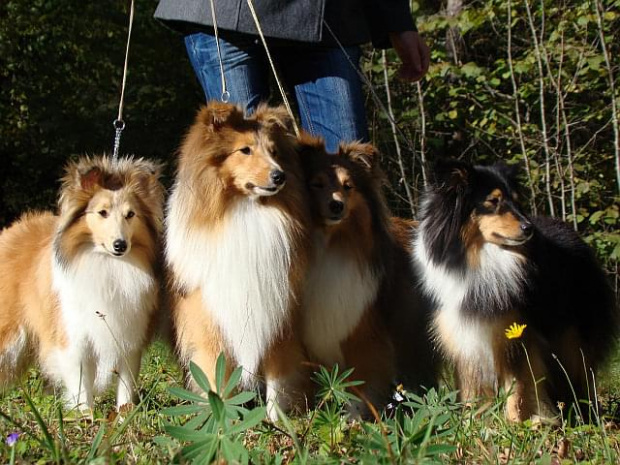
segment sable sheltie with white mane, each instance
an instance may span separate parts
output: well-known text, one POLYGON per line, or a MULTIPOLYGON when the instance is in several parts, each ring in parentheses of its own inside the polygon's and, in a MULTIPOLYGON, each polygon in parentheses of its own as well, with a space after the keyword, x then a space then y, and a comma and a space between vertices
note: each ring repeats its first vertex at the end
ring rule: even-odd
POLYGON ((513 169, 501 164, 485 167, 458 161, 445 161, 438 164, 435 181, 428 188, 422 202, 419 231, 414 244, 414 260, 420 272, 424 291, 435 300, 434 334, 443 352, 455 365, 461 398, 470 401, 483 396, 493 396, 503 387, 509 395, 506 407, 507 418, 514 420, 555 416, 558 401, 569 405, 595 399, 591 375, 596 372, 613 346, 618 333, 618 314, 611 289, 591 250, 569 226, 555 219, 544 217, 528 218, 518 204, 518 188, 513 169), (504 331, 513 323, 528 325, 520 338, 508 339, 504 331))
POLYGON ((13 380, 36 358, 45 375, 64 386, 67 405, 83 411, 92 411, 94 396, 112 381, 114 373, 118 374, 117 408, 133 401, 142 352, 149 339, 158 293, 156 274, 157 252, 163 217, 163 189, 159 181, 159 166, 144 159, 122 158, 115 162, 106 157, 83 158, 68 164, 60 192, 58 216, 48 212, 27 214, 0 234, 0 386, 13 380))
POLYGON ((199 112, 180 149, 177 175, 169 201, 166 222, 166 258, 171 280, 173 316, 178 353, 185 368, 193 360, 206 374, 214 387, 216 358, 224 351, 230 366, 243 366, 242 383, 246 388, 265 381, 267 403, 271 419, 275 418, 274 401, 285 409, 293 401, 302 383, 303 352, 295 336, 298 301, 305 273, 309 243, 307 236, 309 216, 305 191, 290 129, 292 121, 283 107, 260 106, 252 116, 246 118, 239 107, 212 101, 199 112))
MULTIPOLYGON (((378 406, 387 401, 391 384, 397 375, 403 375, 401 360, 395 357, 393 342, 389 328, 391 323, 400 314, 417 314, 418 310, 410 298, 409 290, 413 289, 409 253, 398 245, 395 233, 396 222, 392 223, 382 190, 383 175, 379 165, 379 154, 373 145, 361 143, 341 144, 337 154, 328 154, 321 139, 302 134, 299 141, 299 148, 310 193, 313 216, 313 233, 315 245, 303 299, 303 341, 313 361, 328 366, 336 364, 343 368, 354 368, 353 378, 365 382, 359 388, 367 400, 378 406)), ((416 352, 412 357, 420 357, 412 369, 420 373, 408 373, 408 381, 428 383, 417 375, 428 374, 430 347, 426 325, 411 327, 408 349, 418 346, 429 348, 425 353, 416 352)))

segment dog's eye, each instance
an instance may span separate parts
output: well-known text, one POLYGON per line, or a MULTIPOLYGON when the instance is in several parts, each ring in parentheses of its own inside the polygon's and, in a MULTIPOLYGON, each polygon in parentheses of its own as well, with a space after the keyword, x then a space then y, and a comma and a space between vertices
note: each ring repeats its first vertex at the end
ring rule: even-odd
POLYGON ((486 199, 486 203, 487 202, 489 207, 495 209, 498 207, 500 202, 500 198, 498 197, 490 197, 486 199))
POLYGON ((349 191, 349 190, 353 189, 353 185, 347 182, 343 184, 343 187, 345 191, 349 191))
POLYGON ((99 211, 98 212, 98 213, 101 217, 106 218, 108 217, 108 211, 104 209, 103 209, 99 211))
POLYGON ((130 211, 126 214, 125 218, 128 219, 130 219, 134 217, 135 216, 135 212, 131 211, 130 211))
POLYGON ((238 150, 245 155, 250 155, 251 153, 251 148, 249 146, 245 146, 238 150))

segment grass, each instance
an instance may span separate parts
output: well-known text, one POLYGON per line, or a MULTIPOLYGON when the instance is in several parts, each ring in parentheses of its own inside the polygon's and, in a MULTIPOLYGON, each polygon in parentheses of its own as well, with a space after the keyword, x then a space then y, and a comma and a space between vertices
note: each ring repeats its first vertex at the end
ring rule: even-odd
MULTIPOLYGON (((605 417, 597 424, 553 427, 526 422, 518 424, 507 423, 503 417, 503 398, 479 412, 456 402, 456 393, 444 388, 419 397, 403 393, 403 399, 378 422, 349 421, 344 413, 352 394, 346 390, 346 377, 336 371, 321 370, 317 375, 319 386, 318 408, 302 416, 284 417, 275 426, 265 420, 265 409, 255 400, 250 408, 244 402, 253 398, 253 393, 239 393, 234 390, 235 379, 227 386, 222 378, 206 397, 192 396, 181 388, 181 375, 169 350, 161 344, 154 344, 145 358, 141 375, 140 404, 121 419, 114 413, 114 399, 111 391, 98 400, 94 421, 90 423, 72 418, 62 411, 58 395, 46 392, 45 384, 35 370, 30 371, 20 386, 5 391, 0 398, 0 463, 130 463, 143 464, 166 463, 210 463, 214 457, 222 463, 426 463, 555 464, 581 462, 586 463, 620 463, 620 432, 616 423, 605 417), (10 446, 4 441, 12 431, 21 433, 16 443, 10 446)), ((597 380, 606 412, 616 413, 620 396, 620 352, 597 380)), ((195 368, 194 376, 206 392, 212 388, 195 368)))

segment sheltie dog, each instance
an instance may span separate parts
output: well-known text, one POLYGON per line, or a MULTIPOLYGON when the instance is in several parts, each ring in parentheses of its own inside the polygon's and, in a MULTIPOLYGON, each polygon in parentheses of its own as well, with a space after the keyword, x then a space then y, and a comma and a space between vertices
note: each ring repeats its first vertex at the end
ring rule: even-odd
POLYGON ((212 102, 200 110, 180 149, 177 175, 168 204, 166 222, 166 260, 171 275, 172 307, 178 353, 184 368, 192 361, 200 367, 214 387, 216 359, 222 351, 226 356, 229 366, 243 366, 242 386, 248 388, 263 380, 270 419, 278 419, 274 404, 286 410, 295 401, 303 383, 303 351, 295 336, 299 299, 306 270, 310 243, 308 236, 309 213, 306 192, 291 130, 292 121, 283 107, 260 106, 252 116, 246 118, 238 106, 216 102, 212 102))
POLYGON ((106 157, 84 158, 68 164, 60 192, 58 216, 48 212, 28 213, 0 234, 0 385, 5 385, 16 378, 36 357, 45 375, 64 386, 67 405, 83 413, 92 412, 94 395, 110 383, 114 375, 118 375, 117 408, 133 401, 142 353, 148 341, 158 297, 157 252, 163 217, 163 189, 159 181, 160 166, 144 159, 122 158, 115 162, 106 157))
POLYGON ((501 387, 507 392, 506 417, 517 422, 529 418, 549 418, 557 414, 556 405, 579 406, 580 401, 595 401, 593 375, 609 353, 618 333, 618 315, 611 289, 591 250, 570 227, 557 220, 545 217, 528 218, 518 204, 518 187, 513 169, 501 164, 485 167, 458 161, 443 161, 437 165, 436 178, 423 197, 419 230, 414 243, 414 260, 422 277, 423 289, 437 304, 433 324, 434 334, 443 352, 455 365, 460 396, 465 400, 495 395, 501 387), (522 335, 504 331, 513 323, 527 325, 522 335))
MULTIPOLYGON (((409 254, 398 247, 389 213, 382 191, 383 175, 379 167, 378 153, 373 145, 360 143, 341 144, 337 154, 327 154, 322 140, 303 134, 299 141, 302 160, 310 192, 313 217, 314 255, 312 259, 303 299, 303 341, 312 361, 329 366, 336 364, 344 368, 354 368, 353 378, 364 381, 360 389, 366 399, 377 406, 387 400, 391 384, 397 372, 393 341, 389 329, 390 316, 399 310, 409 313, 411 302, 407 297, 407 289, 412 289, 409 254)), ((356 413, 365 413, 362 406, 354 406, 356 413)), ((426 338, 424 328, 420 328, 421 337, 426 338)))

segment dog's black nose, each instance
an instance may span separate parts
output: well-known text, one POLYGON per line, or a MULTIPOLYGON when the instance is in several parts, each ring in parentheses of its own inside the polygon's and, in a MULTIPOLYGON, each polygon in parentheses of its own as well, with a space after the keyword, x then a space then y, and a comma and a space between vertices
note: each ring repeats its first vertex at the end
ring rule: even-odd
POLYGON ((331 200, 329 203, 329 210, 334 214, 341 214, 344 208, 344 203, 341 201, 335 200, 331 200))
POLYGON ((119 253, 119 254, 124 253, 127 249, 127 244, 126 240, 118 239, 114 241, 113 246, 114 252, 119 253))
POLYGON ((285 182, 286 178, 286 176, 284 172, 279 170, 275 170, 270 173, 270 175, 271 181, 276 185, 281 185, 285 182))
POLYGON ((522 231, 525 235, 531 235, 533 231, 533 227, 532 223, 528 222, 525 222, 521 223, 520 227, 522 231))

